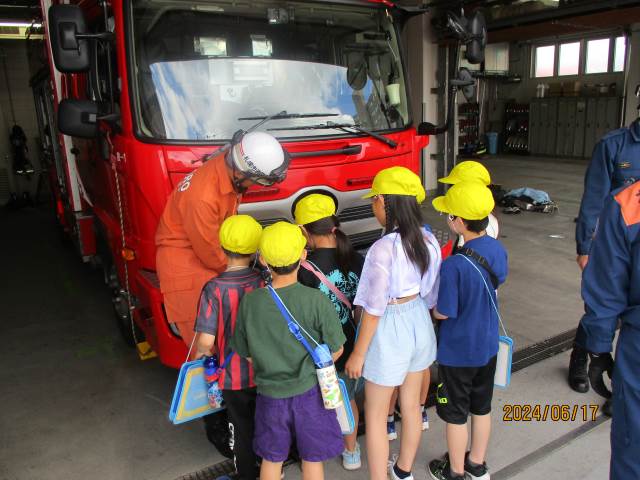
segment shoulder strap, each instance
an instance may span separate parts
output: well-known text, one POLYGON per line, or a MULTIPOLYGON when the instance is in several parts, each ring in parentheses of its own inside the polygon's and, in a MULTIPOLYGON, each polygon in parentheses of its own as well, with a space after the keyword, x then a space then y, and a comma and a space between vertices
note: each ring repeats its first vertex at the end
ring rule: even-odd
MULTIPOLYGON (((467 261, 480 275, 485 287, 486 291, 488 294, 492 305, 498 317, 500 325, 505 335, 508 336, 502 318, 489 288, 487 284, 484 276, 478 268, 467 256, 458 253, 455 255, 459 255, 467 261)), ((497 296, 497 291, 496 293, 494 289, 494 294, 495 292, 497 296)))
POLYGON ((320 362, 315 352, 301 333, 303 331, 309 336, 314 343, 318 344, 308 332, 302 328, 288 310, 275 290, 270 284, 267 288, 286 322, 289 330, 293 335, 302 345, 307 350, 313 361, 317 366, 320 362))
POLYGON ((334 283, 330 281, 318 267, 312 263, 308 261, 301 262, 301 267, 307 270, 317 277, 326 287, 336 295, 336 297, 350 309, 352 308, 352 305, 344 294, 344 293, 340 291, 334 283))
POLYGON ((491 282, 495 290, 497 290, 499 286, 499 281, 497 275, 493 271, 489 265, 487 260, 482 256, 475 251, 468 247, 463 246, 456 251, 456 253, 461 254, 474 260, 489 274, 491 282))
POLYGON ((236 352, 230 351, 228 355, 226 357, 223 362, 220 366, 218 370, 221 371, 223 371, 235 353, 236 352))

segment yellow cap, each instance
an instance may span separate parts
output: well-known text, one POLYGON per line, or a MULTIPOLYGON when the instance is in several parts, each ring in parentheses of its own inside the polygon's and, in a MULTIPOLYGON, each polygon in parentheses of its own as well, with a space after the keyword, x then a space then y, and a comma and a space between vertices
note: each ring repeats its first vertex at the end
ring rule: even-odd
POLYGON ((455 166, 447 177, 439 179, 439 182, 447 184, 455 184, 464 181, 469 181, 476 180, 488 186, 492 182, 488 171, 481 163, 474 161, 463 161, 455 166))
POLYGON ((306 225, 321 219, 334 215, 336 211, 336 206, 333 199, 326 195, 314 193, 304 197, 296 204, 294 215, 296 224, 301 225, 306 225))
POLYGON ((300 259, 303 251, 306 244, 306 240, 302 233, 301 229, 297 226, 288 222, 280 221, 265 228, 260 241, 260 252, 266 262, 270 265, 276 267, 282 267, 294 264, 300 259))
POLYGON ((262 232, 262 227, 254 218, 248 215, 233 215, 224 220, 219 231, 219 238, 222 247, 230 252, 241 254, 252 254, 257 251, 262 232))
POLYGON ((378 195, 388 194, 401 195, 408 195, 416 197, 417 203, 422 203, 426 196, 425 191, 419 176, 407 168, 399 166, 395 166, 379 171, 373 181, 372 188, 370 192, 361 198, 369 198, 378 195))
POLYGON ((481 220, 488 216, 494 208, 495 204, 491 190, 485 185, 479 181, 465 181, 455 184, 447 191, 446 195, 435 198, 432 203, 434 208, 438 211, 456 216, 466 220, 481 220))

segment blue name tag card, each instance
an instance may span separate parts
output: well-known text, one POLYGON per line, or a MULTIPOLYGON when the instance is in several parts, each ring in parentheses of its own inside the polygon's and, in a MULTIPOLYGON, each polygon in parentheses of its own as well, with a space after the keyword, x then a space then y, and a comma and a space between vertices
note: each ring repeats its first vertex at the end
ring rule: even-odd
POLYGON ((187 362, 183 364, 180 370, 169 414, 169 419, 175 424, 181 424, 208 414, 216 412, 224 408, 219 408, 215 409, 211 407, 208 397, 208 388, 204 376, 204 363, 203 359, 187 362))
POLYGON ((513 340, 507 336, 499 336, 499 348, 496 363, 496 370, 494 380, 494 386, 501 388, 507 388, 510 384, 513 349, 513 340))
POLYGON ((348 393, 345 382, 341 379, 338 380, 341 392, 342 400, 342 404, 336 410, 336 415, 343 435, 347 435, 353 432, 355 427, 355 423, 353 414, 348 393))

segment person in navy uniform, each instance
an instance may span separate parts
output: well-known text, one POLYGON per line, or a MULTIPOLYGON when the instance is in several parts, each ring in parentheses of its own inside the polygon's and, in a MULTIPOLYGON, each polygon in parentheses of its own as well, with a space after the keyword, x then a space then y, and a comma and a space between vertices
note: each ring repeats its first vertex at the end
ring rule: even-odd
POLYGON ((593 390, 607 398, 611 395, 603 380, 605 371, 612 378, 612 401, 613 411, 611 435, 611 455, 610 480, 640 479, 640 234, 640 180, 630 185, 616 190, 605 202, 590 252, 590 257, 583 274, 582 293, 586 308, 576 339, 577 344, 589 352, 590 359, 588 375, 593 390), (619 319, 621 324, 616 350, 615 368, 611 354, 612 344, 619 319))
MULTIPOLYGON (((599 141, 594 149, 591 162, 585 177, 583 195, 576 227, 577 262, 583 271, 589 260, 590 251, 599 216, 606 198, 613 191, 621 187, 630 185, 640 179, 640 119, 636 119, 630 126, 610 132, 599 141)), ((570 387, 577 392, 584 393, 588 391, 589 387, 587 376, 587 353, 578 345, 574 343, 574 348, 571 354, 568 379, 570 387)), ((640 95, 640 83, 636 89, 636 96, 640 95)))

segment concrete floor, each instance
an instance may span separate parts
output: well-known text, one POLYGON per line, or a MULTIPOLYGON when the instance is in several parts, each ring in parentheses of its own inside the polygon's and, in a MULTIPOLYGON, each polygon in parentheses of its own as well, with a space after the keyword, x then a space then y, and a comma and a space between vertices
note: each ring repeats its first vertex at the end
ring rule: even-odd
MULTIPOLYGON (((5 344, 0 353, 0 406, 0 480, 44 479, 140 479, 171 480, 222 460, 205 439, 200 422, 174 427, 166 417, 177 373, 161 366, 156 360, 143 362, 121 342, 111 311, 109 295, 103 285, 100 273, 81 263, 72 248, 63 244, 47 209, 26 208, 18 211, 0 211, 0 249, 4 274, 0 278, 0 335, 5 344)), ((507 327, 518 349, 575 327, 582 311, 579 293, 580 276, 575 260, 573 219, 577 213, 586 163, 526 157, 489 158, 486 163, 496 183, 502 183, 506 189, 527 186, 546 190, 560 206, 560 212, 554 215, 527 213, 500 217, 502 239, 510 254, 510 277, 499 295, 507 327)), ((570 394, 564 380, 567 357, 566 353, 516 373, 510 390, 496 394, 496 412, 503 403, 596 402, 595 398, 570 394)), ((506 424, 496 415, 494 436, 489 461, 497 479, 500 471, 576 427, 568 424, 506 424)), ((563 471, 562 478, 584 478, 567 464, 567 454, 583 452, 582 442, 594 440, 605 443, 608 424, 603 424, 538 462, 550 478, 559 478, 552 472, 563 471)), ((432 428, 423 441, 418 463, 422 464, 445 450, 441 424, 432 411, 432 428)), ((329 465, 327 478, 366 478, 364 472, 346 475, 335 462, 329 465)), ((445 228, 443 218, 424 210, 435 228, 445 228)), ((588 458, 605 466, 607 452, 588 458)), ((287 478, 296 478, 296 466, 287 471, 287 478)), ((513 478, 530 479, 525 469, 513 478)))
POLYGON ((167 417, 177 373, 152 360, 141 363, 133 350, 123 344, 111 312, 110 297, 99 272, 80 262, 72 247, 62 243, 48 209, 26 208, 18 211, 0 211, 0 248, 3 274, 0 278, 0 337, 4 341, 0 353, 0 480, 85 480, 89 478, 116 480, 133 479, 173 479, 186 472, 197 470, 222 459, 205 438, 201 421, 174 427, 167 417))

